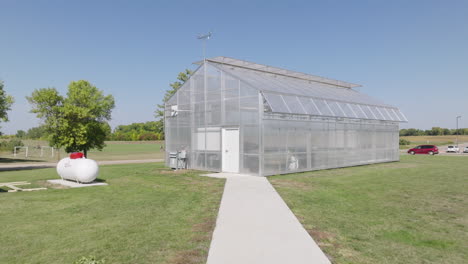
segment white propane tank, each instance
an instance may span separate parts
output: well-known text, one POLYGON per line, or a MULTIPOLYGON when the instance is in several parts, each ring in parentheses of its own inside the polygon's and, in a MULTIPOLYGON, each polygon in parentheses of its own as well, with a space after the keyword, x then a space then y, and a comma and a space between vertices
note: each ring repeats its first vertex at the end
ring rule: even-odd
POLYGON ((98 172, 98 167, 97 163, 93 160, 84 158, 72 159, 66 157, 58 162, 57 167, 57 172, 63 180, 64 179, 69 180, 76 181, 80 183, 88 183, 92 182, 97 178, 98 172))

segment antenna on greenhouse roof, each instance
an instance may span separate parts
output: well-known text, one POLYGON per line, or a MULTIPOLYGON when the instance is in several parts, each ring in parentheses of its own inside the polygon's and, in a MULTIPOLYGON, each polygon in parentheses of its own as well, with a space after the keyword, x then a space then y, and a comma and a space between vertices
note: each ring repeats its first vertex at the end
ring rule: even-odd
POLYGON ((200 34, 197 36, 197 40, 198 39, 203 41, 203 59, 205 62, 206 58, 206 41, 211 38, 212 34, 212 32, 211 31, 206 34, 200 34))

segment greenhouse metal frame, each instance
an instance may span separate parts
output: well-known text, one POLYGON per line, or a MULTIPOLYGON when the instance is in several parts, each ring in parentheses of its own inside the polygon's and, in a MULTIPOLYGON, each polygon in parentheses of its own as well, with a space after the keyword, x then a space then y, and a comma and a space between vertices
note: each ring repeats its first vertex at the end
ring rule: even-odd
POLYGON ((168 166, 170 153, 186 152, 186 168, 218 172, 227 172, 263 176, 394 161, 399 161, 399 123, 408 121, 399 109, 352 89, 359 85, 226 57, 216 57, 197 63, 200 65, 190 78, 165 104, 165 126, 166 162, 168 166))

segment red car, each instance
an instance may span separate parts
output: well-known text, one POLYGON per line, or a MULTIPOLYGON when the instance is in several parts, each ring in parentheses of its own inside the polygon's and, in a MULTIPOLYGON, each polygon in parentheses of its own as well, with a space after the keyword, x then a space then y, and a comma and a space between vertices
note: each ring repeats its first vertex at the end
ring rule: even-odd
POLYGON ((427 154, 431 155, 438 154, 439 152, 437 146, 433 145, 420 145, 414 148, 410 149, 406 152, 412 155, 419 154, 427 154))

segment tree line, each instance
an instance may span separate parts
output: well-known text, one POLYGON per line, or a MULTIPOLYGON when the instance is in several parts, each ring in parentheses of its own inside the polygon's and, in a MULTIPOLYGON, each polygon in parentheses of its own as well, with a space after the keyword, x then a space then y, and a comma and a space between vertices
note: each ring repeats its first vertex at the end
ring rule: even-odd
POLYGON ((468 135, 468 128, 451 129, 438 127, 433 127, 429 130, 424 130, 412 128, 406 129, 400 129, 399 134, 401 136, 431 136, 452 135, 468 135))
MULTIPOLYGON (((162 123, 157 121, 147 121, 149 122, 134 123, 127 125, 120 125, 116 127, 112 132, 109 126, 105 131, 105 141, 135 141, 158 140, 164 140, 164 135, 163 130, 162 123)), ((47 140, 49 135, 47 129, 45 125, 40 126, 31 128, 26 131, 22 130, 18 130, 15 135, 3 136, 5 138, 32 139, 36 139, 47 140)))

